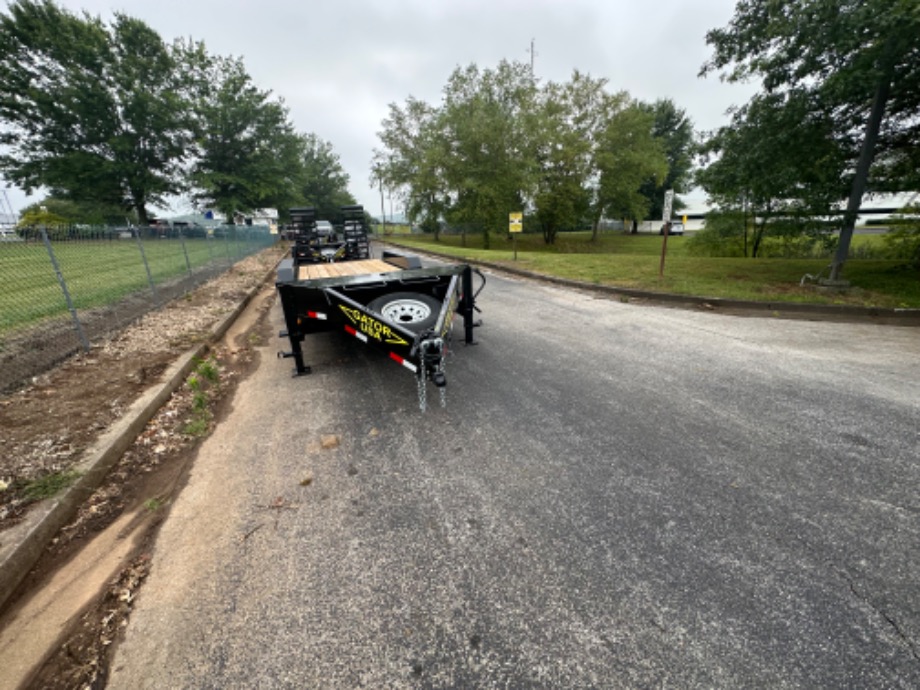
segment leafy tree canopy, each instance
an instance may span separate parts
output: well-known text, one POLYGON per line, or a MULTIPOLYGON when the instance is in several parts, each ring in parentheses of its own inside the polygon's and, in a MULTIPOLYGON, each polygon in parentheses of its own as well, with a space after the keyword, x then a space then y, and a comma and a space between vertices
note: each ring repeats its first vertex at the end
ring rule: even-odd
POLYGON ((228 216, 266 206, 284 209, 307 201, 331 208, 354 202, 347 190, 347 180, 329 144, 318 145, 315 137, 295 132, 283 102, 256 87, 239 59, 209 56, 203 43, 184 40, 168 45, 142 21, 117 13, 109 24, 87 14, 72 14, 49 0, 14 0, 0 16, 0 174, 29 193, 45 187, 52 198, 73 201, 82 208, 113 209, 117 218, 132 210, 140 224, 148 224, 148 206, 165 206, 168 198, 188 193, 195 202, 217 208, 228 216))
POLYGON ((707 41, 714 49, 713 57, 702 68, 701 75, 719 70, 730 82, 759 77, 766 95, 807 93, 811 114, 819 115, 833 124, 832 136, 848 158, 843 177, 847 193, 847 207, 831 277, 837 278, 846 259, 859 205, 866 191, 902 191, 916 185, 918 175, 910 168, 920 157, 920 121, 917 117, 920 101, 920 8, 914 0, 740 0, 729 26, 708 32, 707 41))
POLYGON ((652 113, 654 117, 652 132, 653 137, 662 143, 668 167, 664 177, 657 185, 653 179, 649 179, 641 186, 641 193, 649 201, 649 218, 663 218, 665 192, 670 189, 675 192, 672 210, 678 211, 686 207, 679 194, 689 191, 695 149, 693 124, 684 110, 678 108, 671 99, 661 99, 650 105, 640 104, 642 108, 652 113))
POLYGON ((240 60, 232 58, 212 58, 200 53, 195 46, 184 46, 190 69, 192 90, 200 95, 193 112, 193 127, 197 154, 190 173, 193 200, 199 204, 216 209, 230 219, 237 213, 265 207, 287 206, 296 199, 302 142, 288 120, 288 113, 282 102, 271 99, 271 93, 260 90, 255 86, 240 60))
POLYGON ((316 208, 318 218, 337 221, 342 206, 354 204, 355 200, 348 190, 349 177, 342 165, 330 142, 323 140, 313 133, 300 138, 299 158, 299 175, 296 181, 299 204, 316 208))
POLYGON ((0 159, 0 172, 28 192, 45 186, 72 200, 117 205, 136 210, 141 222, 146 222, 146 206, 181 190, 180 173, 187 142, 175 60, 159 36, 143 22, 118 13, 108 26, 96 17, 72 15, 49 0, 16 0, 0 18, 0 118, 6 123, 0 141, 6 148, 0 159))
POLYGON ((655 116, 631 102, 626 93, 608 93, 605 80, 575 72, 569 82, 539 85, 526 64, 501 62, 493 71, 473 65, 455 70, 445 87, 442 104, 434 107, 410 97, 404 107, 392 105, 379 135, 384 148, 374 152, 372 179, 404 196, 410 218, 434 229, 442 219, 454 224, 482 229, 488 242, 488 232, 506 232, 509 212, 526 211, 543 233, 546 242, 553 242, 558 231, 587 222, 597 223, 603 214, 644 218, 650 205, 639 189, 650 180, 660 185, 669 169, 663 139, 654 133, 655 116))

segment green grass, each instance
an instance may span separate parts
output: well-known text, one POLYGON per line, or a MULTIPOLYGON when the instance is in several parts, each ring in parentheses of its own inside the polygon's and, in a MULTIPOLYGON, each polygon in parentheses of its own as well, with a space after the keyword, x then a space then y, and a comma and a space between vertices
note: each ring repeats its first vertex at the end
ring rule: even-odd
MULTIPOLYGON (((467 235, 465 248, 460 236, 446 236, 436 243, 431 235, 402 236, 393 240, 405 245, 435 251, 470 260, 486 261, 543 274, 590 283, 657 292, 705 297, 777 302, 844 304, 890 308, 920 308, 920 272, 906 268, 901 261, 850 259, 845 266, 844 275, 854 288, 843 293, 828 293, 800 284, 803 275, 816 275, 828 266, 830 258, 801 259, 719 258, 690 256, 686 248, 687 237, 668 238, 664 275, 659 278, 662 238, 658 236, 604 233, 596 244, 591 242, 589 233, 566 233, 558 236, 555 245, 546 245, 540 235, 524 234, 517 236, 517 261, 512 241, 503 236, 491 236, 490 249, 482 249, 482 235, 467 235)), ((880 241, 879 237, 856 235, 853 248, 865 254, 880 241)))
POLYGON ((155 512, 161 508, 165 505, 166 501, 158 497, 154 497, 146 500, 143 505, 145 509, 149 512, 155 512))
MULTIPOLYGON (((133 240, 82 240, 53 242, 53 251, 75 307, 79 311, 112 304, 133 293, 149 293, 149 280, 137 242, 133 240)), ((66 315, 67 307, 62 290, 43 242, 0 243, 0 336, 15 330, 30 326, 50 318, 66 315)), ((239 249, 234 241, 194 239, 185 239, 188 263, 180 240, 176 239, 144 240, 143 248, 155 286, 187 274, 190 266, 192 271, 212 263, 225 263, 239 258, 239 249)))

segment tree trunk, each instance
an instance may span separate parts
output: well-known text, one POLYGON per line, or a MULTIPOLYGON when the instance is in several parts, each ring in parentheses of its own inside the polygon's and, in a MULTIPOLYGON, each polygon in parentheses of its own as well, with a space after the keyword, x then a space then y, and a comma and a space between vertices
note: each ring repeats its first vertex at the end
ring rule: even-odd
POLYGON ((890 93, 891 79, 891 70, 887 67, 881 76, 875 92, 869 117, 866 124, 864 138, 853 181, 836 252, 833 261, 829 277, 831 281, 840 280, 842 269, 847 259, 858 213, 867 184, 869 170, 875 155, 875 149, 886 104, 890 93))
POLYGON ((149 225, 149 217, 146 210, 145 197, 142 193, 132 193, 133 206, 138 216, 138 225, 141 227, 145 227, 149 225))

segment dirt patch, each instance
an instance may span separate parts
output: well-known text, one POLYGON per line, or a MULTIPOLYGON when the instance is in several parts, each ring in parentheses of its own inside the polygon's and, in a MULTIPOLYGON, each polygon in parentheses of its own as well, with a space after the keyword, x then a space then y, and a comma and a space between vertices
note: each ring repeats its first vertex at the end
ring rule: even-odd
POLYGON ((115 422, 141 393, 155 383, 165 369, 191 346, 208 338, 213 325, 237 307, 244 295, 261 283, 281 254, 282 249, 271 249, 246 259, 191 293, 147 314, 132 325, 83 354, 73 357, 34 379, 32 385, 0 399, 0 518, 0 531, 19 521, 32 502, 34 481, 53 475, 66 474, 98 436, 115 422))
MULTIPOLYGON (((15 334, 5 336, 0 343, 0 394, 7 394, 26 384, 31 377, 40 375, 81 350, 81 342, 70 316, 61 316, 15 334)), ((153 304, 165 304, 192 292, 196 287, 217 276, 229 267, 225 264, 203 267, 191 275, 183 276, 158 285, 155 298, 146 290, 127 296, 111 305, 79 310, 79 320, 84 336, 92 342, 97 342, 113 335, 151 311, 153 304)))
POLYGON ((130 563, 101 588, 102 592, 75 614, 57 640, 48 639, 45 660, 25 687, 60 688, 104 686, 109 651, 118 633, 124 626, 136 591, 146 574, 153 537, 177 491, 181 488, 194 452, 229 405, 239 378, 257 364, 253 347, 270 337, 266 316, 274 298, 273 286, 263 281, 282 253, 279 248, 251 257, 192 293, 147 316, 110 340, 38 378, 30 387, 0 400, 0 487, 0 530, 16 523, 34 505, 25 489, 38 478, 67 473, 80 459, 82 454, 167 367, 195 343, 207 338, 213 326, 237 307, 244 296, 259 285, 263 286, 252 305, 249 328, 213 347, 195 375, 195 384, 182 386, 151 421, 97 491, 84 503, 76 519, 59 533, 14 596, 0 611, 0 624, 8 621, 25 606, 31 593, 43 587, 99 533, 124 515, 134 513, 130 528, 136 539, 130 563))

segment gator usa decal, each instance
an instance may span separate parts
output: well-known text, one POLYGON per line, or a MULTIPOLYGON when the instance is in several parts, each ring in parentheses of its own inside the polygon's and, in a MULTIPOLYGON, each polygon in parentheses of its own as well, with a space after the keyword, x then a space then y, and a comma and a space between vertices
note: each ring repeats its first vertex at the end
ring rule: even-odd
POLYGON ((404 338, 394 331, 386 324, 372 317, 357 309, 349 307, 345 305, 339 305, 341 309, 358 330, 367 335, 383 343, 398 345, 406 345, 410 344, 404 338))

